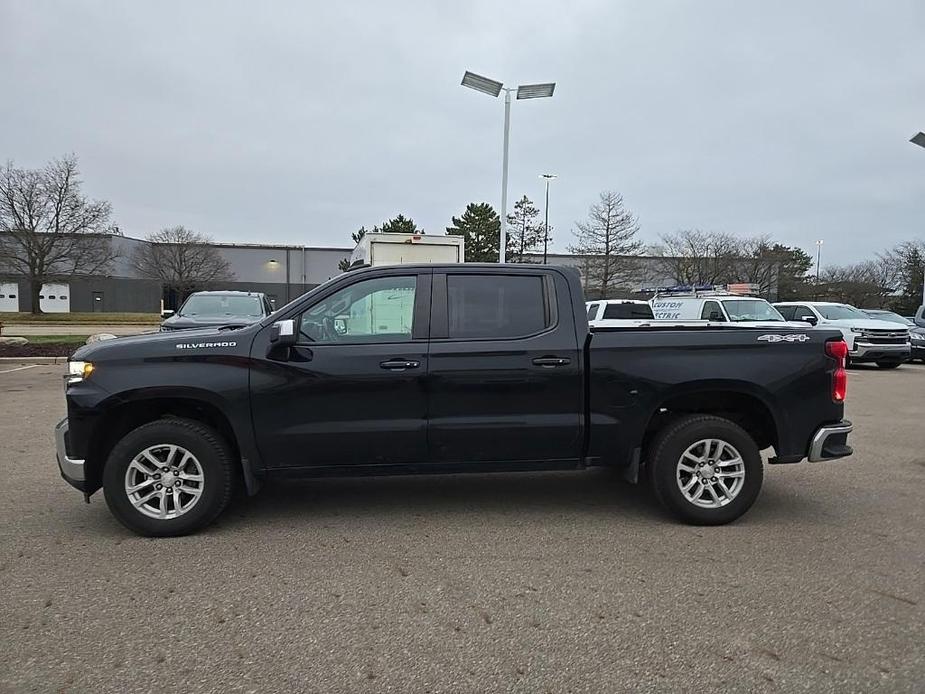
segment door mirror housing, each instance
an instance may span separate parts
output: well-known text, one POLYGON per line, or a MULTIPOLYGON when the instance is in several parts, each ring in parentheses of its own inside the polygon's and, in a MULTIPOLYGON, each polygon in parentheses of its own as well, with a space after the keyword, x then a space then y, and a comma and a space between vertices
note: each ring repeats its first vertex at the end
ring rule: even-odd
POLYGON ((297 342, 298 337, 294 320, 290 319, 288 320, 278 321, 271 326, 270 335, 270 343, 275 346, 287 347, 294 346, 297 342))
POLYGON ((725 322, 725 318, 723 316, 721 312, 715 310, 710 312, 709 317, 710 322, 725 322))
POLYGON ((172 310, 166 309, 168 310, 163 310, 161 313, 161 319, 165 319, 169 318, 175 314, 174 310, 172 310))
POLYGON ((802 322, 805 322, 815 327, 818 323, 818 319, 815 316, 809 315, 803 315, 798 320, 802 322))

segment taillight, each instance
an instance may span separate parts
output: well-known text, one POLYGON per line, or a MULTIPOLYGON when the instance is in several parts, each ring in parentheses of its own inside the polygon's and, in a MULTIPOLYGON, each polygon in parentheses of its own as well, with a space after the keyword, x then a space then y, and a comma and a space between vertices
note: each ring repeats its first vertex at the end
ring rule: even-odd
POLYGON ((842 402, 845 400, 847 388, 847 380, 846 361, 848 354, 848 348, 845 340, 833 340, 825 343, 825 350, 827 355, 836 360, 836 368, 833 374, 832 381, 832 398, 834 402, 842 402))

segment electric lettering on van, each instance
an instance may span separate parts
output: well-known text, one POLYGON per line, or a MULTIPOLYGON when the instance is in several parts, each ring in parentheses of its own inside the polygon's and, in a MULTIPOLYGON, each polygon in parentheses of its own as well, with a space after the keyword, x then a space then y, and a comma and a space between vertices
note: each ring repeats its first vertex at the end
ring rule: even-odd
POLYGON ((660 319, 677 320, 681 318, 680 310, 684 304, 679 301, 672 301, 665 300, 661 301, 653 301, 652 306, 653 314, 655 319, 660 319))

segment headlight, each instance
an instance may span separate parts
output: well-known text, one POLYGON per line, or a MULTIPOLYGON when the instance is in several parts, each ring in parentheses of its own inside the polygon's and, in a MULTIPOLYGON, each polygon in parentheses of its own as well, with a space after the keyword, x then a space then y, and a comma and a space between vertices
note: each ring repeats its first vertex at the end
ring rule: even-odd
POLYGON ((850 329, 852 333, 864 333, 865 331, 865 329, 857 328, 852 328, 850 329))
POLYGON ((917 341, 925 341, 925 334, 913 333, 912 332, 910 336, 912 340, 917 341))
POLYGON ((90 362, 80 361, 69 361, 66 378, 67 384, 75 384, 80 382, 91 375, 94 369, 94 365, 90 362))

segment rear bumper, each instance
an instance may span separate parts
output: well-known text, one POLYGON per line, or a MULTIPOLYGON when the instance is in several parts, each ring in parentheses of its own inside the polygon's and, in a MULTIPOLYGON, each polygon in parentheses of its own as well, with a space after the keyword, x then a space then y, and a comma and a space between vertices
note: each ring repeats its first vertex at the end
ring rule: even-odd
POLYGON ((817 430, 811 441, 808 456, 809 462, 816 462, 832 460, 849 456, 853 453, 853 449, 847 444, 848 435, 852 432, 853 426, 850 421, 844 420, 838 423, 824 426, 817 430))
POLYGON ((880 344, 866 343, 860 340, 855 340, 854 349, 848 353, 852 361, 860 362, 865 361, 904 361, 909 359, 911 355, 911 347, 909 342, 902 344, 880 344))
POLYGON ((68 419, 66 418, 58 423, 55 428, 56 456, 62 478, 74 487, 81 491, 85 491, 86 486, 85 469, 85 460, 68 457, 68 419))

